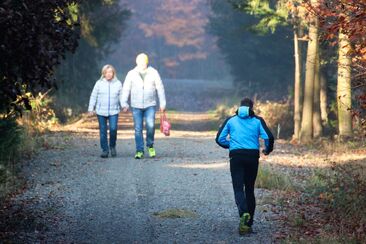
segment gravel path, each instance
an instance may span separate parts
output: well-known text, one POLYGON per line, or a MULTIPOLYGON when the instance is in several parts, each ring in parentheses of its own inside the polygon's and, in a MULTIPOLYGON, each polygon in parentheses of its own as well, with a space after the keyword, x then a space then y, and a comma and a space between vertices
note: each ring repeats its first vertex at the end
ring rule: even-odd
MULTIPOLYGON (((84 118, 73 125, 64 127, 49 136, 44 150, 36 157, 22 168, 27 184, 26 188, 8 202, 9 209, 4 212, 9 212, 8 219, 0 226, 5 226, 16 233, 6 233, 6 238, 17 243, 272 243, 271 207, 265 199, 271 198, 271 192, 257 189, 257 209, 254 228, 255 233, 242 237, 238 233, 238 218, 230 176, 227 151, 220 148, 214 142, 214 132, 206 132, 217 128, 210 115, 196 112, 212 109, 226 98, 232 96, 232 86, 222 82, 167 80, 165 84, 170 107, 182 112, 169 115, 174 127, 170 137, 164 137, 157 130, 155 147, 158 155, 155 159, 148 158, 141 160, 133 160, 134 145, 131 114, 121 114, 117 146, 118 156, 114 158, 100 159, 98 127, 95 119, 84 118), (171 214, 165 218, 159 214, 175 209, 186 211, 187 217, 175 218, 171 214)), ((2 239, 0 230, 0 243, 2 239)))
POLYGON ((257 196, 259 204, 254 227, 255 233, 242 237, 238 235, 238 217, 233 195, 226 151, 216 147, 213 133, 173 132, 172 137, 163 137, 157 132, 156 146, 158 157, 154 159, 147 158, 142 160, 133 160, 134 146, 130 131, 123 131, 119 133, 117 158, 99 159, 99 145, 97 133, 87 133, 72 134, 59 132, 50 137, 51 146, 57 141, 57 146, 43 151, 22 169, 28 180, 28 188, 13 201, 18 202, 27 202, 26 211, 37 213, 32 227, 18 233, 16 239, 27 243, 44 241, 48 243, 60 242, 73 243, 267 243, 272 242, 271 237, 270 211, 265 211, 266 205, 259 202, 270 193, 257 189, 257 196), (157 213, 172 209, 186 210, 191 215, 185 218, 162 218, 155 215, 157 213))

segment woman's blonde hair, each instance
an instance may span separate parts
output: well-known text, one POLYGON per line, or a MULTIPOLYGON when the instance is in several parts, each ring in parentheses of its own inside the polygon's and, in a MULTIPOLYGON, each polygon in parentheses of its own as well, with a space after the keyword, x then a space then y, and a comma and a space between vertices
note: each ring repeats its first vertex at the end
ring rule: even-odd
POLYGON ((107 64, 103 66, 101 73, 101 78, 102 80, 105 76, 105 74, 108 69, 112 69, 113 73, 113 78, 116 78, 116 72, 115 68, 111 65, 109 64, 107 64))

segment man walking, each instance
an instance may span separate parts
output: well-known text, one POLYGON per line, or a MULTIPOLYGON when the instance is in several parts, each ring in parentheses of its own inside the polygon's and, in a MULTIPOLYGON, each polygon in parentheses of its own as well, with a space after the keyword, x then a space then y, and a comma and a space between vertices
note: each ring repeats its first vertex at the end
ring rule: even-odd
POLYGON ((157 70, 148 65, 148 57, 146 54, 142 53, 136 57, 136 67, 127 73, 123 86, 121 105, 125 113, 129 108, 128 101, 129 96, 133 115, 135 135, 136 150, 135 159, 140 159, 144 157, 143 121, 145 120, 146 128, 146 145, 150 157, 156 157, 156 152, 154 146, 155 122, 155 117, 157 101, 156 95, 158 95, 159 101, 160 111, 165 113, 166 104, 165 93, 163 83, 157 70))
POLYGON ((274 139, 264 120, 253 113, 253 103, 249 98, 245 98, 241 101, 241 105, 235 115, 227 119, 223 124, 219 130, 216 137, 216 141, 218 145, 229 150, 230 164, 230 168, 235 199, 238 209, 240 218, 239 231, 240 235, 251 232, 256 204, 254 192, 255 181, 257 176, 259 160, 259 138, 264 139, 265 144, 265 148, 262 152, 267 156, 273 149, 274 139), (230 139, 227 138, 229 135, 230 139))

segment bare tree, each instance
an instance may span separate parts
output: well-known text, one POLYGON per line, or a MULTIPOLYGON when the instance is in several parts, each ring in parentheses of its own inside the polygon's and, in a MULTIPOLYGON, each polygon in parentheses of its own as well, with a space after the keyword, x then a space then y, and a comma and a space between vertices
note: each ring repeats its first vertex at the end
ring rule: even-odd
POLYGON ((315 138, 319 138, 322 134, 322 123, 321 119, 320 98, 320 59, 319 50, 317 53, 315 66, 314 83, 314 88, 313 109, 313 137, 315 138))
POLYGON ((323 72, 320 69, 320 101, 321 117, 323 126, 326 126, 328 122, 328 118, 327 99, 327 80, 323 72))
MULTIPOLYGON (((309 39, 307 51, 306 68, 305 80, 304 91, 304 98, 302 116, 301 130, 300 137, 300 142, 307 143, 311 141, 313 137, 313 111, 314 89, 314 79, 316 63, 316 59, 318 50, 318 19, 316 15, 312 15, 310 20, 309 27, 309 39)), ((317 4, 317 0, 310 1, 313 5, 317 4)))
POLYGON ((339 134, 342 137, 352 136, 352 126, 351 103, 351 59, 348 55, 351 49, 350 42, 348 36, 343 33, 341 28, 339 35, 339 49, 338 70, 337 93, 338 120, 339 134))

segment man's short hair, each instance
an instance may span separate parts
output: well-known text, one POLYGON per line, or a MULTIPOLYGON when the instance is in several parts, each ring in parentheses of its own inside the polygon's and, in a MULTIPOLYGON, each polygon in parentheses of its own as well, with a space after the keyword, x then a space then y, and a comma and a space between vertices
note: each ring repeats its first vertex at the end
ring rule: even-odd
POLYGON ((139 63, 137 62, 141 61, 147 64, 149 63, 149 59, 147 54, 143 53, 141 53, 137 55, 136 59, 136 63, 139 63))
POLYGON ((253 101, 249 98, 246 97, 242 99, 240 105, 241 106, 246 106, 250 108, 251 109, 253 109, 253 101))

